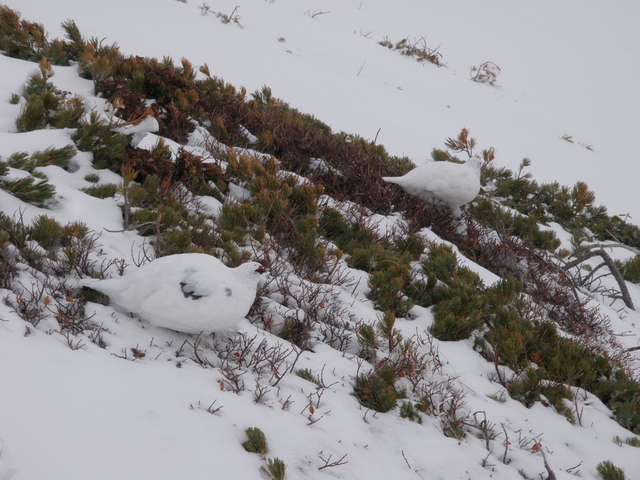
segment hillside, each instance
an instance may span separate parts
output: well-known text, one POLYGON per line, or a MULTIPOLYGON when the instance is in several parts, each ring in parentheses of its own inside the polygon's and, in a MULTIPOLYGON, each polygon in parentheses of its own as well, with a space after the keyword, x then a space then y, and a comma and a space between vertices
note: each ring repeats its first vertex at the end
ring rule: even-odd
MULTIPOLYGON (((625 103, 607 128, 574 110, 579 94, 561 108, 539 87, 508 71, 514 56, 481 67, 485 82, 473 82, 461 65, 492 42, 474 44, 450 58, 428 37, 407 37, 385 17, 383 2, 329 2, 303 9, 294 2, 251 1, 198 6, 177 1, 115 3, 100 19, 88 14, 86 5, 67 0, 56 5, 11 1, 0 7, 0 151, 0 362, 0 479, 17 478, 283 478, 323 478, 622 478, 637 479, 640 438, 640 386, 638 378, 640 230, 630 219, 639 218, 636 183, 611 132, 637 125, 625 103), (236 336, 188 335, 156 327, 110 306, 107 298, 78 289, 78 278, 124 275, 155 258, 185 252, 209 253, 231 266, 255 259, 270 270, 236 336), (380 177, 401 175, 423 161, 463 161, 471 157, 483 159, 482 192, 458 220, 435 204, 409 196, 380 177), (439 95, 414 98, 411 108, 401 96, 427 81, 439 95), (618 160, 615 188, 603 177, 602 158, 618 160), (498 148, 490 140, 507 125, 511 125, 498 148), (436 100, 438 117, 419 120, 436 100), (263 431, 269 448, 259 447, 254 427, 263 431), (554 124, 535 130, 550 119, 550 104, 558 108, 554 124), (370 37, 387 30, 381 44, 370 37), (245 48, 246 57, 240 62, 236 48, 245 48), (528 117, 527 129, 513 126, 528 117), (356 22, 372 22, 354 32, 356 22)), ((586 25, 601 12, 590 4, 577 19, 586 25)), ((617 29, 620 44, 634 32, 628 19, 617 29)), ((618 21, 638 9, 629 4, 609 17, 618 21)), ((453 12, 438 6, 431 14, 447 20, 453 12)), ((543 15, 543 7, 503 13, 543 15)), ((556 45, 563 36, 551 28, 547 45, 556 45)), ((424 13, 415 1, 396 8, 424 13)), ((604 95, 593 106, 605 117, 604 95)), ((409 19, 401 31, 416 31, 409 19)))

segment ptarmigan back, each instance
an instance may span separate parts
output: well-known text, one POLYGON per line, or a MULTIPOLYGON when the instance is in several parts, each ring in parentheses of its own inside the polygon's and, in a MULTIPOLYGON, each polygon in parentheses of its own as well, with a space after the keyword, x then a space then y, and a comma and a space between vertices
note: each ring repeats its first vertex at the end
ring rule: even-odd
POLYGON ((152 325, 188 333, 211 332, 226 332, 236 326, 241 319, 245 317, 254 301, 260 276, 265 270, 261 263, 249 262, 231 269, 210 254, 188 254, 180 254, 159 258, 122 277, 107 279, 80 279, 81 285, 108 295, 112 303, 127 311, 134 313, 152 325))

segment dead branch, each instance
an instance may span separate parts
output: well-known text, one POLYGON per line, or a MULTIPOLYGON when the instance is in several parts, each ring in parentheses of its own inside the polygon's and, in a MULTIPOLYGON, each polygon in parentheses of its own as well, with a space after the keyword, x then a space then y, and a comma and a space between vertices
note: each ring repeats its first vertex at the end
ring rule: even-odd
POLYGON ((322 457, 323 452, 320 452, 319 457, 325 464, 317 469, 321 470, 325 468, 329 468, 346 464, 349 462, 347 461, 343 461, 347 456, 347 454, 343 455, 339 460, 332 462, 330 462, 332 457, 332 455, 331 455, 326 459, 322 457))
MULTIPOLYGON (((599 244, 600 248, 597 250, 591 250, 572 261, 564 265, 562 268, 566 271, 595 256, 600 256, 610 271, 613 277, 616 281, 620 290, 621 297, 627 307, 635 311, 635 308, 625 281, 622 275, 609 254, 599 244)), ((585 248, 589 250, 595 246, 590 246, 585 248)))

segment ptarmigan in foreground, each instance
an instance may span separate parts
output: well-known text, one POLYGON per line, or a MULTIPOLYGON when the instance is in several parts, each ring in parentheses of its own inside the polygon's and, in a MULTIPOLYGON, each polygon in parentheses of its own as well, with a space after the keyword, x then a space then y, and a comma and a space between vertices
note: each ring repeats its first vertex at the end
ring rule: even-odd
POLYGON ((194 253, 161 257, 122 277, 107 279, 81 279, 79 284, 109 296, 112 303, 138 316, 152 325, 187 333, 214 332, 227 332, 237 325, 247 314, 254 301, 260 276, 265 270, 261 263, 249 262, 231 269, 211 255, 194 253))
POLYGON ((460 164, 444 161, 430 162, 419 166, 400 177, 382 177, 384 181, 396 184, 409 194, 433 201, 437 204, 444 204, 450 208, 456 217, 461 215, 460 207, 465 204, 471 202, 478 194, 480 190, 480 176, 482 160, 477 158, 470 158, 466 163, 460 164))

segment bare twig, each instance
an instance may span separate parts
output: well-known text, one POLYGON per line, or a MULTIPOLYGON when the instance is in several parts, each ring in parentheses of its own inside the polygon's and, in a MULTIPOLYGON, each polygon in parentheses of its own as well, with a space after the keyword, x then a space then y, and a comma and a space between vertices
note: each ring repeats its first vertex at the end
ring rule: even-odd
POLYGON ((407 465, 411 470, 412 468, 407 459, 405 455, 404 451, 401 452, 404 459, 407 465))
POLYGON ((331 461, 332 455, 331 455, 326 459, 322 457, 323 452, 321 451, 319 455, 319 458, 326 463, 322 466, 318 468, 318 470, 322 470, 322 469, 334 467, 346 464, 349 462, 347 461, 343 461, 347 456, 347 454, 343 455, 339 460, 332 462, 331 461))

